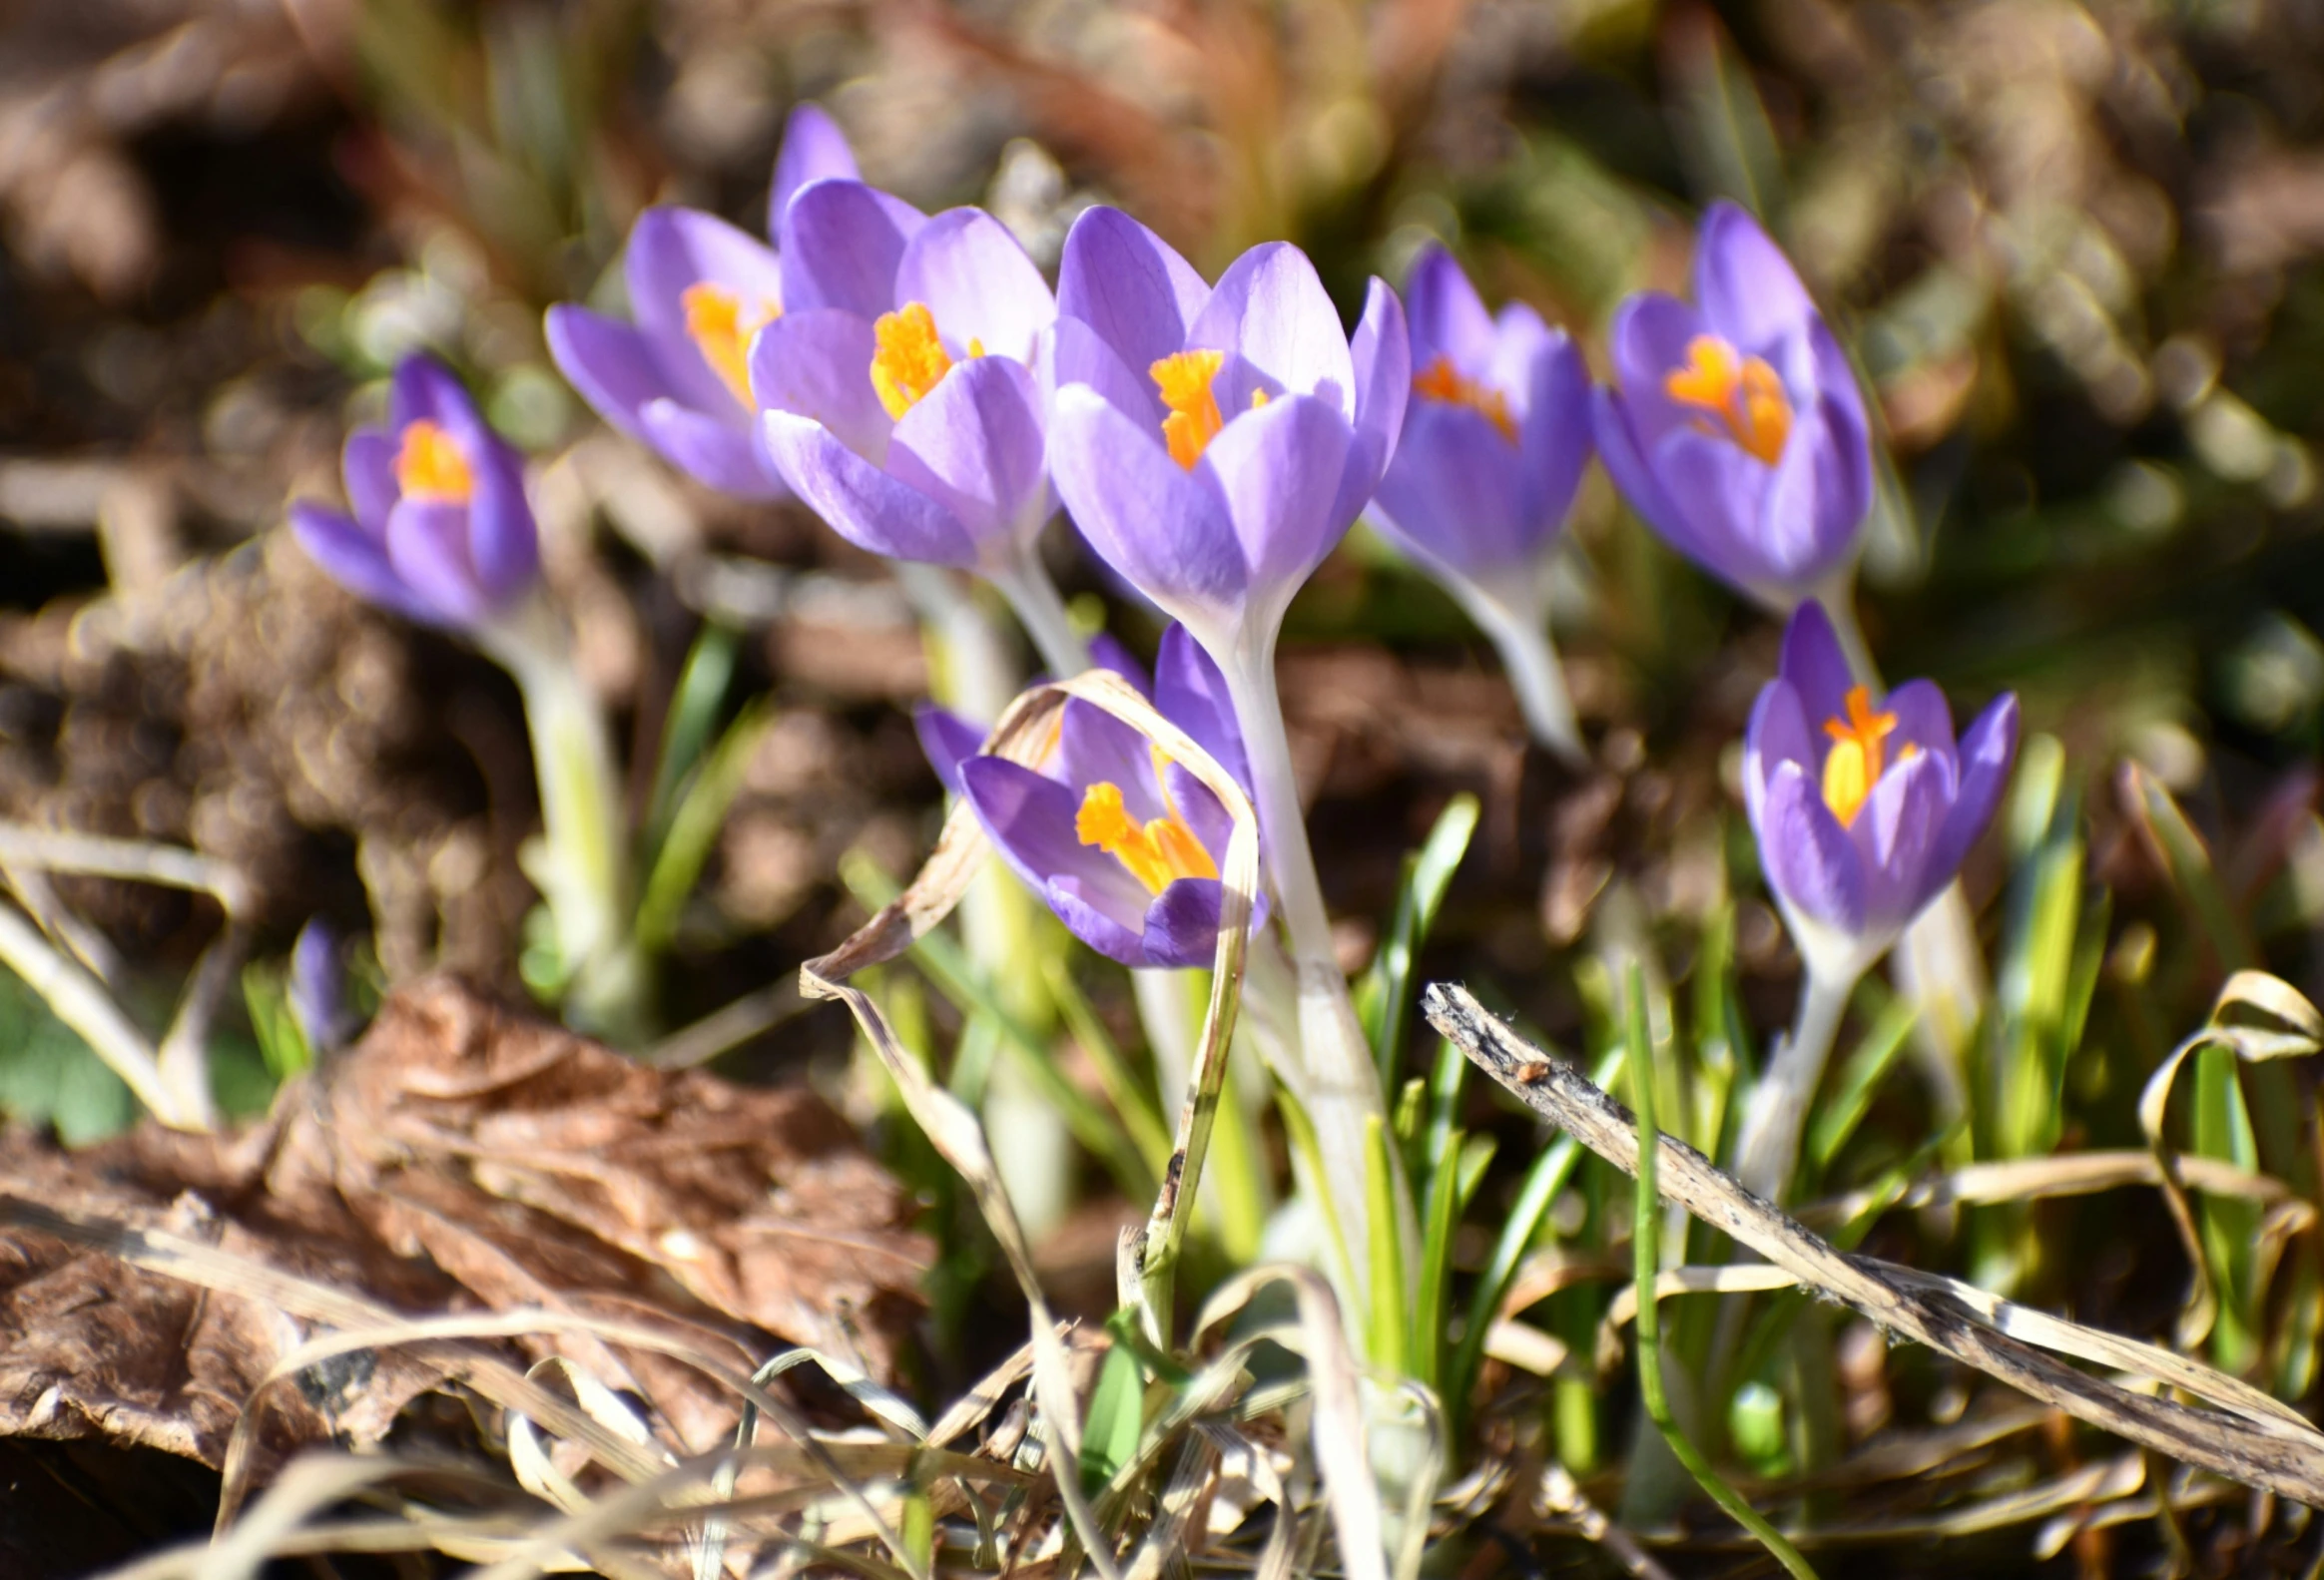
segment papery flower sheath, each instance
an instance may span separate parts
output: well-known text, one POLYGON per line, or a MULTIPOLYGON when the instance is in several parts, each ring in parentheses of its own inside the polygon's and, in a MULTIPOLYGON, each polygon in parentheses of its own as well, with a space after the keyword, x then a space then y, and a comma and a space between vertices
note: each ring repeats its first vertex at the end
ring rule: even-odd
POLYGON ((1862 970, 1945 888, 1995 813, 2016 750, 2020 717, 2016 697, 2007 693, 1989 706, 1956 743, 1950 708, 1935 684, 1911 681, 1878 701, 1854 679, 1831 623, 1818 602, 1803 602, 1786 631, 1778 677, 1760 693, 1748 726, 1743 777, 1748 814, 1757 835, 1763 867, 1812 970, 1827 959, 1835 977, 1862 970))
POLYGON ((769 455, 793 491, 847 539, 882 556, 975 569, 1000 580, 1015 574, 1054 507, 1045 469, 1045 390, 1039 375, 1055 314, 1055 301, 1040 272, 1006 229, 983 211, 959 208, 930 218, 859 182, 831 180, 810 184, 787 209, 781 238, 787 313, 760 335, 750 365, 769 455))
MULTIPOLYGON (((633 324, 569 303, 550 308, 545 329, 552 355, 563 374, 607 421, 653 447, 668 460, 713 487, 744 498, 781 497, 781 478, 760 449, 748 364, 749 347, 760 329, 782 316, 785 305, 779 257, 772 248, 716 216, 685 208, 648 209, 633 226, 624 263, 633 324)), ((775 234, 794 194, 816 180, 856 177, 857 168, 843 136, 821 108, 804 104, 791 114, 771 188, 769 230, 775 234)))
POLYGON ((1401 437, 1373 504, 1373 515, 1403 549, 1432 574, 1491 587, 1525 574, 1556 540, 1591 452, 1588 370, 1578 348, 1527 304, 1513 302, 1491 315, 1452 255, 1431 245, 1416 263, 1406 294, 1414 380, 1401 437))
POLYGON ((1618 310, 1610 337, 1614 384, 1595 393, 1593 415, 1599 454, 1620 490, 1651 527, 1680 552, 1738 588, 1783 611, 1847 565, 1872 499, 1872 465, 1866 416, 1851 367, 1787 259, 1750 215, 1722 202, 1706 213, 1697 244, 1692 306, 1658 291, 1634 295, 1618 310))
MULTIPOLYGON (((960 758, 952 775, 1001 854, 1076 936, 1110 958, 1138 967, 1209 965, 1213 958, 1224 891, 1220 878, 1232 822, 1218 798, 1190 773, 1125 724, 1090 704, 1072 699, 1062 710, 1056 740, 1037 769, 986 755, 960 758)), ((1152 703, 1249 790, 1249 768, 1220 671, 1181 626, 1164 633, 1151 694, 1152 703)), ((931 757, 958 744, 957 730, 936 735, 931 757)), ((1253 929, 1265 921, 1264 895, 1254 897, 1253 929)), ((1124 677, 1146 690, 1134 667, 1124 677)), ((922 742, 931 742, 929 723, 923 719, 922 742)))
POLYGON ((390 381, 388 424, 351 432, 341 453, 348 512, 301 500, 291 503, 289 520, 300 545, 335 581, 366 600, 428 624, 471 628, 503 609, 534 584, 538 570, 537 528, 525 494, 521 458, 488 427, 456 377, 432 358, 415 354, 397 366, 390 381))
POLYGON ((1265 244, 1243 255, 1211 289, 1160 238, 1118 211, 1099 207, 1080 216, 1067 240, 1061 264, 1051 467, 1059 493, 1092 549, 1221 658, 1232 647, 1269 648, 1292 595, 1343 536, 1378 485, 1403 424, 1412 378, 1403 307, 1383 282, 1375 279, 1352 343, 1308 259, 1290 244, 1265 244))

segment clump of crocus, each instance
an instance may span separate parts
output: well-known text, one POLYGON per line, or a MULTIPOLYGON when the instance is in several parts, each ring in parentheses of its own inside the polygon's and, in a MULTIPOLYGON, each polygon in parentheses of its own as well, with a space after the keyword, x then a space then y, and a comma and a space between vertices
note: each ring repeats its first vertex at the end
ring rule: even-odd
POLYGON ((1633 296, 1619 308, 1611 332, 1614 387, 1597 391, 1593 418, 1599 454, 1620 490, 1649 525, 1679 552, 1781 614, 1810 593, 1840 594, 1873 496, 1872 463, 1865 410, 1848 360, 1788 261, 1749 214, 1720 202, 1703 219, 1695 260, 1693 306, 1656 291, 1633 296))
POLYGON ((1801 955, 1805 972, 1798 1023, 1756 1091, 1739 1146, 1740 1176, 1749 1187, 1773 1197, 1789 1183, 1802 1122, 1849 998, 1859 980, 1954 879, 1962 862, 1995 813, 2017 746, 2019 717, 2015 695, 1999 697, 1958 740, 1943 693, 1928 681, 1912 681, 1879 699, 1855 678, 1824 608, 1813 600, 1801 605, 1786 632, 1778 677, 1763 689, 1748 725, 1743 775, 1746 803, 1766 874, 1801 955))
MULTIPOLYGON (((1216 662, 1243 733, 1270 873, 1296 967, 1297 1015, 1309 1106, 1334 1196, 1364 1200, 1368 1128, 1384 1111, 1378 1078, 1335 961, 1328 917, 1306 832, 1273 671, 1277 638, 1289 600, 1341 538, 1376 490, 1404 421, 1413 377, 1403 307, 1385 283, 1375 279, 1352 342, 1308 259, 1289 244, 1266 244, 1243 255, 1211 288, 1160 238, 1117 211, 1098 207, 1081 216, 1067 239, 1060 272, 1050 464, 1057 488, 1087 542, 1116 571, 1181 624, 1216 662)), ((1397 1190, 1398 1231, 1413 1243, 1410 1205, 1397 1190)), ((1351 1244, 1349 1261, 1365 1279, 1365 1249, 1351 1244)))
POLYGON ((332 578, 365 600, 431 625, 472 628, 509 608, 534 585, 538 572, 537 528, 525 493, 521 458, 487 426, 456 378, 433 358, 413 355, 396 368, 390 381, 388 423, 350 433, 342 451, 342 473, 349 509, 343 511, 302 499, 290 507, 292 530, 303 547, 332 578))
MULTIPOLYGON (((633 322, 624 322, 571 303, 550 308, 545 325, 549 348, 561 372, 604 418, 712 487, 746 499, 780 498, 783 482, 761 448, 747 358, 757 332, 782 316, 785 306, 780 261, 774 249, 716 216, 685 208, 658 206, 641 215, 631 231, 624 267, 633 322)), ((794 194, 817 179, 856 177, 857 167, 843 136, 823 111, 809 104, 793 111, 770 193, 769 234, 774 236, 794 194)))
POLYGON ((492 432, 457 379, 435 359, 414 354, 393 370, 387 427, 358 429, 345 441, 342 466, 351 513, 301 500, 289 508, 293 535, 326 573, 356 595, 391 611, 463 634, 510 672, 522 691, 541 797, 546 838, 526 862, 553 919, 568 1012, 578 1024, 620 1039, 640 1032, 650 984, 633 942, 628 834, 618 815, 622 791, 601 710, 574 670, 567 626, 539 592, 537 526, 525 493, 521 458, 492 432))
POLYGON ((760 332, 749 370, 768 455, 791 489, 845 537, 875 554, 972 570, 1003 591, 1053 672, 1077 673, 1088 661, 1037 554, 1037 539, 1055 507, 1045 465, 1047 392, 1041 376, 1057 308, 1042 274, 1007 230, 983 211, 961 208, 931 218, 860 182, 829 179, 809 185, 787 207, 780 236, 786 312, 760 332))
POLYGON ((1584 756, 1560 668, 1548 634, 1549 573, 1562 527, 1590 453, 1589 377, 1579 349, 1528 305, 1513 302, 1493 316, 1449 252, 1432 245, 1417 262, 1406 294, 1414 376, 1401 439, 1373 503, 1373 517, 1397 545, 1446 588, 1497 646, 1535 740, 1571 762, 1584 756))

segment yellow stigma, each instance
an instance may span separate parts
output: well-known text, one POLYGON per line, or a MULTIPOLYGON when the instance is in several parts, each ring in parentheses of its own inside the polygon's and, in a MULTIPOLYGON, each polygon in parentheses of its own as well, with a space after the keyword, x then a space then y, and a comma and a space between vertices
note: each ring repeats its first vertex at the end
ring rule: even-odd
POLYGON ((1423 398, 1468 407, 1486 417, 1506 440, 1513 444, 1517 439, 1517 431, 1504 394, 1480 381, 1464 377, 1453 366, 1449 356, 1439 355, 1413 382, 1413 392, 1423 398))
POLYGON ((1225 422, 1210 384, 1225 360, 1222 352, 1214 349, 1181 351, 1153 362, 1148 369, 1170 414, 1162 420, 1162 429, 1170 456, 1184 468, 1191 470, 1225 422))
MULTIPOLYGON (((912 301, 897 310, 881 315, 874 324, 876 350, 869 371, 874 389, 891 418, 899 419, 938 384, 954 363, 939 339, 932 313, 924 302, 912 301)), ((966 353, 971 359, 985 354, 981 340, 970 339, 966 353)))
POLYGON ((753 405, 748 372, 748 349, 758 330, 782 315, 780 304, 758 297, 747 302, 734 290, 710 281, 701 281, 687 287, 680 297, 687 332, 709 365, 738 401, 747 408, 753 405))
MULTIPOLYGON (((1844 827, 1851 824, 1886 769, 1886 738, 1899 727, 1894 712, 1873 712, 1867 687, 1857 686, 1846 695, 1847 719, 1827 719, 1823 729, 1835 743, 1825 761, 1822 788, 1823 797, 1844 827)), ((1909 760, 1917 750, 1908 744, 1904 757, 1909 760)))
POLYGON ((1687 365, 1666 375, 1665 390, 1674 401, 1699 409, 1719 419, 1726 436, 1758 460, 1772 465, 1782 454, 1793 418, 1792 407, 1779 375, 1762 357, 1742 357, 1734 345, 1720 336, 1696 335, 1687 346, 1687 365))
POLYGON ((473 479, 465 456, 450 435, 436 423, 421 418, 406 425, 401 432, 398 450, 392 464, 400 496, 425 504, 466 504, 472 495, 473 479))
POLYGON ((1150 893, 1158 895, 1172 881, 1183 878, 1217 878, 1216 863, 1173 807, 1166 814, 1141 824, 1128 814, 1119 788, 1103 781, 1089 787, 1076 815, 1075 829, 1078 840, 1116 858, 1150 893))

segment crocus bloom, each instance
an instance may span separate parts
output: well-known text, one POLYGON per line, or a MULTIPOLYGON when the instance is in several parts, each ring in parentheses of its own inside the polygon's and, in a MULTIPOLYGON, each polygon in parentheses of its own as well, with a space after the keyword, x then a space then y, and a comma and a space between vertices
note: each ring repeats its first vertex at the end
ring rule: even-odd
POLYGON ((1872 465, 1865 411, 1848 361, 1787 260, 1749 214, 1720 202, 1704 218, 1694 261, 1695 305, 1653 291, 1630 297, 1616 314, 1611 339, 1615 387, 1597 391, 1592 410, 1599 453, 1617 485, 1647 523, 1675 548, 1730 584, 1782 611, 1846 568, 1872 497, 1872 465))
POLYGON ((1749 722, 1743 778, 1748 810, 1767 875, 1812 971, 1854 980, 1952 880, 1967 852, 1994 816, 2016 749, 2019 717, 2015 695, 2003 695, 1981 714, 1957 744, 1948 704, 1928 680, 1909 682, 1878 702, 1854 680, 1830 621, 1818 602, 1802 603, 1786 632, 1778 677, 1763 689, 1749 722))
POLYGON ((406 357, 391 376, 388 425, 350 433, 342 453, 343 480, 351 514, 302 500, 290 505, 290 520, 298 542, 335 581, 366 600, 425 623, 471 628, 506 607, 533 584, 538 570, 537 528, 526 498, 520 457, 491 431, 454 375, 429 356, 406 357))
MULTIPOLYGON (((956 757, 968 727, 947 716, 923 716, 921 736, 946 783, 956 783, 1007 862, 1046 902, 1071 931, 1096 950, 1127 965, 1177 967, 1212 963, 1224 890, 1220 878, 1232 821, 1214 793, 1125 723, 1089 704, 1073 699, 1062 710, 1055 742, 1037 769, 987 756, 956 757)), ((1151 697, 1158 711, 1184 731, 1247 790, 1250 782, 1242 744, 1218 669, 1180 626, 1163 635, 1151 697)), ((1255 896, 1254 929, 1265 920, 1265 896, 1255 896)), ((1144 691, 1143 678, 1127 670, 1124 677, 1144 691)))
POLYGON ((749 365, 769 455, 790 487, 844 537, 881 556, 973 569, 1000 580, 1018 573, 1053 505, 1044 467, 1045 393, 1038 377, 1055 314, 1055 301, 1036 267, 1000 222, 975 209, 956 209, 932 218, 856 181, 829 180, 809 185, 787 209, 781 238, 786 314, 760 335, 749 365))
MULTIPOLYGON (((778 255, 773 249, 716 216, 685 208, 663 207, 646 210, 633 227, 624 263, 634 325, 567 303, 549 309, 546 331, 552 355, 566 377, 608 422, 657 449, 665 458, 715 488, 747 499, 781 497, 781 479, 760 449, 747 357, 756 332, 782 315, 785 303, 778 255)), ((803 104, 791 116, 770 192, 769 235, 774 235, 795 192, 816 180, 858 174, 844 137, 821 109, 803 104)))
POLYGON ((1118 211, 1097 207, 1080 216, 1066 242, 1061 265, 1051 468, 1059 492, 1091 547, 1124 577, 1187 627, 1224 664, 1228 650, 1269 651, 1291 596, 1337 543, 1377 488, 1404 420, 1412 378, 1403 310, 1392 290, 1375 278, 1352 345, 1308 259, 1290 244, 1266 244, 1244 254, 1210 289, 1167 244, 1118 211))
POLYGON ((319 1057, 336 1050, 347 1038, 350 1019, 336 933, 327 922, 318 917, 309 920, 295 939, 286 984, 288 1004, 311 1053, 319 1057))

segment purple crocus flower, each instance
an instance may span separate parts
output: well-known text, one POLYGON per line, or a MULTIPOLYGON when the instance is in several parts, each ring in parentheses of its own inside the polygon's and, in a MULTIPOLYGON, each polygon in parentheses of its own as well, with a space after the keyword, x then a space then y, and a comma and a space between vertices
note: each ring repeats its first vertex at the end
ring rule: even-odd
POLYGON ((290 521, 299 543, 335 581, 366 600, 431 625, 472 628, 495 614, 532 586, 538 573, 537 528, 525 494, 519 454, 492 432, 455 376, 431 357, 415 354, 396 366, 390 384, 388 425, 351 432, 342 453, 343 482, 352 514, 303 500, 290 504, 290 521))
POLYGON ((1401 439, 1373 503, 1374 515, 1406 552, 1441 579, 1490 586, 1526 575, 1556 540, 1591 452, 1588 370, 1578 348, 1527 304, 1511 303, 1492 316, 1451 253, 1434 244, 1421 255, 1406 291, 1414 378, 1401 439))
POLYGON ((1352 343, 1308 259, 1290 244, 1262 244, 1235 262, 1212 289, 1157 236, 1118 211, 1097 207, 1080 216, 1068 237, 1061 265, 1051 466, 1058 490, 1092 549, 1227 663, 1229 649, 1267 653, 1294 592, 1338 542, 1377 488, 1404 421, 1412 371, 1402 305, 1377 278, 1352 343))
MULTIPOLYGON (((1165 757, 1139 733, 1090 704, 1073 699, 1063 709, 1055 742, 1038 768, 973 753, 981 741, 966 738, 975 728, 937 710, 922 716, 921 734, 940 775, 963 792, 1004 858, 1078 938, 1109 957, 1137 967, 1209 965, 1213 959, 1224 890, 1219 878, 1232 823, 1216 796, 1184 767, 1165 757)), ((1249 768, 1220 671, 1183 628, 1173 625, 1163 635, 1150 701, 1249 790, 1249 768)), ((1265 923, 1264 895, 1254 898, 1253 929, 1265 923)), ((1148 689, 1133 665, 1119 671, 1142 691, 1148 689)))
POLYGON ((1040 376, 1057 308, 1037 268, 1004 226, 978 209, 956 209, 931 218, 857 181, 825 180, 803 189, 786 211, 781 237, 786 314, 762 332, 751 357, 751 375, 768 454, 790 488, 845 537, 880 556, 974 569, 1006 585, 1022 575, 1032 544, 1054 508, 1044 466, 1046 393, 1040 376))
POLYGON ((1693 307, 1656 291, 1633 295, 1616 314, 1611 339, 1615 386, 1596 393, 1592 412, 1599 452, 1618 487, 1648 524, 1677 550, 1741 590, 1782 611, 1847 567, 1872 497, 1872 465, 1866 416, 1851 367, 1788 261, 1749 214, 1720 202, 1704 218, 1695 259, 1693 307))
POLYGON ((1949 707, 1938 688, 1926 680, 1909 681, 1876 706, 1868 688, 1857 684, 1822 605, 1810 599, 1797 609, 1786 632, 1778 676, 1759 696, 1747 730, 1743 786, 1764 868, 1812 972, 1852 982, 1949 883, 1996 810, 2018 743, 2019 713, 2016 697, 2007 693, 1985 709, 1957 744, 1949 707))
POLYGON ((311 918, 297 935, 290 961, 286 986, 288 1005, 310 1051, 318 1057, 334 1051, 346 1040, 350 1019, 336 932, 322 917, 311 918))
MULTIPOLYGON (((634 325, 567 303, 550 308, 545 325, 550 351, 562 373, 608 422, 650 445, 668 460, 713 487, 746 499, 781 498, 783 483, 759 447, 748 360, 750 344, 761 327, 781 317, 786 303, 778 255, 773 249, 716 216, 685 208, 658 206, 638 217, 629 241, 624 267, 634 325)), ((806 185, 826 177, 855 178, 858 169, 842 134, 821 108, 803 104, 790 117, 770 193, 769 231, 774 235, 793 196, 806 185)))

